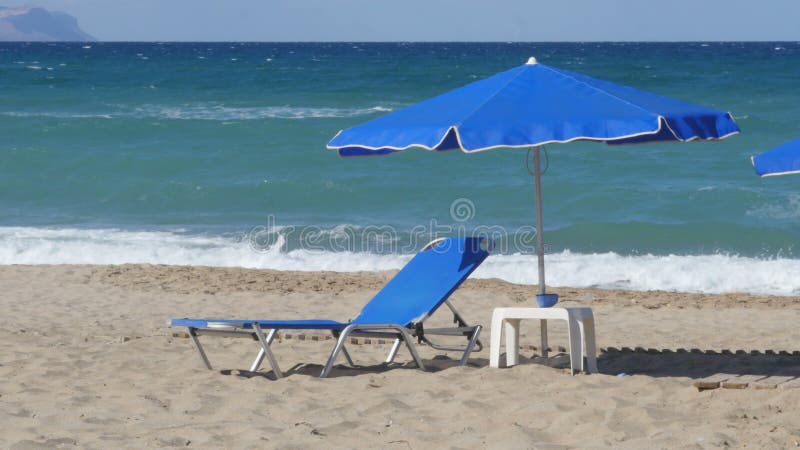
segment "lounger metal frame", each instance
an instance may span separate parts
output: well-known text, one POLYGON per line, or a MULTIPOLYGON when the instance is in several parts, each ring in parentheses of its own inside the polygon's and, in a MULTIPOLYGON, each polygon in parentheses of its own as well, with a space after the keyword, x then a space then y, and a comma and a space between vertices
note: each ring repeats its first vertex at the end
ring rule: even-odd
MULTIPOLYGON (((458 365, 463 367, 473 350, 481 351, 483 346, 479 339, 482 325, 468 325, 463 317, 448 299, 444 302, 452 312, 457 327, 445 328, 424 329, 423 323, 429 316, 424 317, 421 321, 406 326, 397 324, 348 324, 341 330, 331 330, 336 343, 319 377, 324 378, 329 375, 340 353, 344 355, 348 365, 355 366, 345 344, 349 337, 387 338, 395 340, 385 361, 386 365, 393 362, 402 344, 405 343, 417 367, 424 371, 425 367, 413 343, 415 337, 420 344, 444 351, 462 351, 463 353, 458 365), (431 340, 428 335, 449 336, 464 336, 469 340, 465 346, 442 345, 431 340)), ((219 322, 208 322, 209 328, 186 327, 190 336, 204 364, 209 370, 213 368, 199 339, 203 335, 226 337, 250 338, 259 342, 261 349, 248 370, 256 372, 266 358, 276 378, 282 378, 283 374, 272 351, 271 346, 280 328, 269 329, 266 334, 257 322, 246 322, 253 327, 248 329, 245 323, 219 322)))
MULTIPOLYGON (((405 343, 414 361, 420 370, 425 370, 425 366, 416 349, 412 340, 416 339, 420 345, 427 345, 438 350, 464 352, 458 364, 463 367, 474 349, 481 351, 483 346, 479 339, 482 325, 469 325, 447 297, 443 302, 453 314, 453 321, 457 327, 425 329, 423 324, 437 308, 413 322, 405 325, 399 324, 340 323, 328 322, 321 327, 310 326, 306 328, 294 326, 285 329, 328 329, 337 341, 320 375, 321 379, 329 375, 340 353, 344 354, 348 365, 355 366, 345 344, 350 337, 386 338, 395 340, 384 363, 389 364, 394 361, 402 344, 405 343), (465 346, 444 345, 433 341, 429 336, 463 336, 468 340, 465 346)), ((204 328, 187 325, 188 332, 206 367, 211 370, 212 366, 198 337, 204 335, 228 337, 249 337, 259 342, 260 350, 250 367, 251 372, 257 371, 266 358, 276 377, 281 378, 283 374, 272 351, 271 346, 280 328, 268 329, 267 334, 257 321, 206 321, 204 328)), ((439 238, 424 246, 423 251, 432 249, 446 238, 439 238)), ((480 241, 487 245, 487 252, 491 252, 493 245, 491 241, 480 241)))

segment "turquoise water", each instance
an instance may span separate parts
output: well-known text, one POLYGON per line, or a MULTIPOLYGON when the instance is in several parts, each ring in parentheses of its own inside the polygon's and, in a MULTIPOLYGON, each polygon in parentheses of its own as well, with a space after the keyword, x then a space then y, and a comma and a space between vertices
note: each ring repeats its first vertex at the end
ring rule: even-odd
MULTIPOLYGON (((324 239, 317 252, 301 253, 301 231, 316 226, 327 236, 348 236, 368 225, 396 227, 399 242, 411 241, 412 227, 431 224, 503 227, 510 234, 534 222, 533 190, 522 150, 502 150, 472 155, 415 151, 379 158, 342 160, 324 146, 338 130, 520 64, 533 55, 543 63, 732 112, 744 132, 722 142, 609 147, 588 142, 548 146, 549 169, 544 179, 545 234, 554 268, 553 283, 714 291, 730 289, 790 293, 800 289, 798 278, 800 198, 798 177, 756 178, 748 157, 800 135, 800 43, 325 44, 172 43, 0 44, 0 252, 0 263, 109 262, 154 262, 350 270, 390 268, 400 264, 410 248, 342 248, 324 239), (682 288, 687 274, 677 269, 695 258, 721 258, 721 274, 765 272, 752 286, 708 278, 682 288), (612 281, 569 275, 602 255, 615 260, 612 281), (283 253, 254 243, 253 230, 273 225, 285 228, 283 253), (652 256, 654 267, 674 264, 675 276, 656 283, 656 273, 633 276, 630 271, 652 256), (452 203, 467 198, 475 208, 463 223, 450 215, 452 203), (762 265, 782 260, 786 278, 773 279, 775 270, 762 265), (754 284, 774 283, 766 290, 754 284)), ((527 249, 508 247, 492 271, 495 276, 525 282, 533 281, 512 263, 516 257, 526 260, 527 249)))

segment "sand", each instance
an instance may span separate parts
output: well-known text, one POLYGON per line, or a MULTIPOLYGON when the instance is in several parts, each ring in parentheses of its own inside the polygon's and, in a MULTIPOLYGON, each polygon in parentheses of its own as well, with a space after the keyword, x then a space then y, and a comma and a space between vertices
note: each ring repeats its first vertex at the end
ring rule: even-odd
MULTIPOLYGON (((215 370, 205 370, 189 340, 165 324, 171 317, 327 318, 347 321, 392 273, 311 273, 212 268, 129 265, 121 266, 0 266, 0 310, 4 311, 0 337, 0 448, 129 448, 186 446, 198 448, 306 448, 314 445, 339 448, 519 448, 606 447, 624 448, 731 447, 782 448, 800 446, 800 388, 697 390, 691 382, 716 373, 800 376, 800 333, 800 304, 794 298, 752 296, 745 294, 708 295, 556 288, 565 306, 593 306, 599 347, 613 350, 599 354, 600 374, 569 376, 564 355, 556 355, 547 363, 527 349, 521 365, 506 369, 488 368, 489 325, 492 307, 528 305, 534 288, 492 280, 469 280, 452 298, 467 319, 487 325, 483 338, 487 348, 473 355, 467 367, 457 367, 458 354, 419 348, 429 372, 416 370, 404 349, 391 369, 380 364, 390 346, 374 344, 350 345, 357 368, 336 367, 329 379, 316 378, 333 342, 282 338, 273 348, 287 376, 277 381, 271 373, 245 371, 258 348, 253 341, 238 339, 204 339, 215 370), (627 346, 633 351, 612 351, 627 346)), ((552 323, 550 345, 566 346, 564 325, 552 323)), ((523 327, 522 344, 535 346, 538 329, 533 323, 523 327)), ((443 309, 432 323, 449 324, 450 317, 443 309)))

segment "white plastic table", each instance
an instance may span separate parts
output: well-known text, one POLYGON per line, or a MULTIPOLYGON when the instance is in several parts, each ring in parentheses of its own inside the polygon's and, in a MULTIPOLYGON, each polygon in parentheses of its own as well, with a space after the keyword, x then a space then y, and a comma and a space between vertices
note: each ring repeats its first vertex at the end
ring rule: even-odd
POLYGON ((506 367, 518 364, 520 321, 527 319, 539 319, 541 326, 541 340, 542 356, 547 358, 547 320, 567 320, 568 328, 570 363, 570 367, 573 374, 578 370, 591 373, 597 371, 594 325, 593 314, 591 308, 585 307, 556 308, 511 307, 509 308, 495 308, 492 317, 490 353, 490 367, 500 367, 500 351, 502 336, 505 332, 506 360, 506 367))

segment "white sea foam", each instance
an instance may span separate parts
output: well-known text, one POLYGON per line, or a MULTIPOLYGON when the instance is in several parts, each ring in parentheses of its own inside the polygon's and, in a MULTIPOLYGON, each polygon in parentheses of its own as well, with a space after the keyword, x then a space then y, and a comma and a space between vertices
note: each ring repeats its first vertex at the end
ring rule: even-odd
POLYGON ((23 117, 84 118, 124 118, 186 120, 199 120, 222 121, 276 119, 342 118, 363 116, 392 111, 389 107, 379 106, 359 108, 298 107, 284 106, 244 107, 229 107, 218 105, 186 105, 180 106, 146 105, 129 111, 122 110, 117 112, 99 113, 82 113, 66 111, 46 111, 34 112, 12 111, 0 111, 0 115, 6 116, 23 117))
MULTIPOLYGON (((681 292, 710 293, 743 292, 755 294, 794 295, 800 293, 800 260, 783 258, 763 259, 720 254, 700 255, 673 255, 659 256, 653 255, 623 256, 615 253, 581 254, 566 251, 546 256, 546 279, 549 286, 591 287, 642 291, 657 290, 681 292)), ((502 255, 493 258, 475 273, 475 277, 494 277, 517 283, 532 284, 537 280, 535 255, 502 255)))
POLYGON ((79 113, 75 112, 32 112, 10 111, 0 111, 0 116, 21 117, 46 117, 70 119, 92 118, 113 119, 112 115, 108 114, 79 113))
POLYGON ((141 117, 186 120, 251 120, 275 118, 281 119, 334 118, 354 117, 391 111, 390 108, 379 106, 360 108, 297 107, 287 106, 241 107, 230 107, 219 105, 202 105, 165 106, 159 105, 147 105, 136 109, 131 115, 135 117, 141 117))
POLYGON ((178 232, 154 231, 129 231, 110 229, 49 229, 26 227, 0 227, 0 264, 114 264, 137 263, 256 268, 283 270, 320 271, 365 271, 388 270, 400 267, 409 259, 409 255, 393 255, 381 256, 347 252, 332 252, 299 250, 286 252, 282 250, 283 242, 279 240, 263 251, 260 243, 251 243, 248 239, 237 237, 190 235, 178 232))
MULTIPOLYGON (((193 235, 182 232, 152 231, 128 231, 108 229, 49 229, 25 227, 0 227, 0 264, 109 264, 140 263, 258 268, 307 271, 374 271, 399 269, 412 255, 381 255, 366 253, 299 250, 281 251, 283 242, 279 241, 266 250, 259 251, 246 239, 232 237, 193 235)), ((710 293, 743 292, 756 294, 797 295, 800 291, 800 260, 783 258, 763 259, 718 254, 689 256, 666 255, 623 256, 614 253, 582 254, 565 251, 560 253, 547 255, 547 281, 549 286, 615 288, 644 291, 651 290, 710 293)), ((537 279, 535 255, 492 255, 472 276, 479 278, 497 278, 517 283, 534 284, 537 279)))

